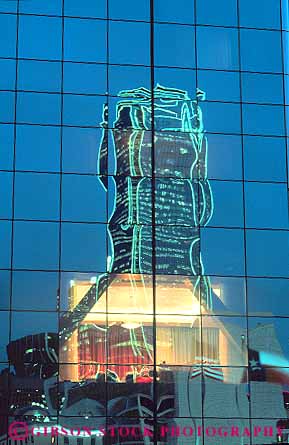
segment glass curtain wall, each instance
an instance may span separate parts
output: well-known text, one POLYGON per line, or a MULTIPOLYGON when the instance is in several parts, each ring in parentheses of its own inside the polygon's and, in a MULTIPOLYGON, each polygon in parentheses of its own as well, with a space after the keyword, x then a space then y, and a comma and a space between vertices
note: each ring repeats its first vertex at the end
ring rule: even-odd
POLYGON ((0 245, 0 445, 50 443, 86 445, 107 444, 263 444, 289 441, 289 320, 288 129, 288 0, 138 0, 82 0, 0 0, 0 245))

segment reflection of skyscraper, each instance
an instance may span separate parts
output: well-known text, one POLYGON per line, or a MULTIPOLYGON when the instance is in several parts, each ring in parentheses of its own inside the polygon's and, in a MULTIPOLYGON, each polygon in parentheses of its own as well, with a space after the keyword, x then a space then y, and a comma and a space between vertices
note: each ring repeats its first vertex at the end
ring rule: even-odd
MULTIPOLYGON (((115 160, 113 175, 116 193, 115 200, 115 209, 109 221, 109 229, 112 239, 113 254, 110 269, 111 273, 151 274, 153 269, 152 263, 155 262, 155 274, 167 274, 189 275, 194 277, 195 289, 199 288, 198 275, 203 273, 201 256, 199 227, 207 224, 211 217, 213 209, 212 195, 207 176, 207 140, 204 134, 201 109, 197 102, 204 99, 205 94, 197 89, 197 100, 192 101, 185 91, 165 88, 158 85, 154 90, 154 144, 152 144, 151 127, 151 92, 143 88, 120 92, 122 99, 117 106, 117 117, 111 130, 115 160), (155 223, 155 258, 152 257, 152 227, 155 223), (155 152, 155 165, 152 167, 152 147, 155 152), (152 168, 154 169, 154 179, 152 183, 152 168), (152 217, 152 207, 155 213, 152 217)), ((103 175, 107 174, 109 151, 109 137, 107 109, 105 108, 103 125, 104 129, 100 155, 99 172, 103 175)), ((201 300, 207 307, 211 307, 209 280, 204 279, 204 284, 201 288, 201 300)), ((107 190, 107 177, 102 176, 102 182, 107 190)))
MULTIPOLYGON (((197 300, 201 301, 205 308, 213 308, 209 278, 204 275, 200 244, 200 227, 209 223, 213 210, 213 200, 210 186, 207 176, 207 139, 204 134, 202 114, 199 102, 205 99, 205 93, 197 89, 197 99, 191 100, 186 91, 167 88, 157 85, 154 90, 154 144, 152 144, 151 101, 152 92, 144 88, 120 92, 121 100, 117 103, 116 118, 113 128, 108 130, 108 108, 104 107, 103 124, 103 134, 99 158, 99 172, 104 187, 108 192, 108 173, 112 173, 115 192, 114 210, 109 220, 109 230, 112 253, 108 276, 103 275, 74 308, 73 312, 62 317, 60 337, 64 342, 79 325, 110 284, 111 280, 121 276, 129 281, 132 289, 136 289, 136 277, 150 276, 154 270, 158 277, 171 275, 189 277, 191 284, 191 307, 195 305, 197 300), (109 160, 112 156, 116 159, 113 172, 109 171, 109 160), (152 148, 155 152, 154 176, 152 181, 152 148), (110 135, 112 139, 112 152, 110 152, 110 135), (152 245, 155 241, 154 259, 152 245), (155 227, 153 240, 152 225, 155 227)), ((152 283, 147 286, 143 279, 143 288, 150 288, 152 283)))

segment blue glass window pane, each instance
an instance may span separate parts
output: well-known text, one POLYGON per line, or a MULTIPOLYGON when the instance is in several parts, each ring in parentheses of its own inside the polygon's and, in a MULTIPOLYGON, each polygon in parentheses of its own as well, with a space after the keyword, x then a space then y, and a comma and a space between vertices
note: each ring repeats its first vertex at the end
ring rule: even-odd
POLYGON ((62 153, 63 172, 84 173, 96 173, 98 166, 98 155, 102 133, 102 129, 78 128, 63 128, 62 153))
POLYGON ((232 227, 243 227, 244 223, 243 216, 243 192, 242 183, 225 181, 227 182, 217 181, 212 181, 211 179, 210 184, 212 191, 214 206, 212 217, 208 224, 209 226, 232 227))
MULTIPOLYGON (((16 15, 0 14, 0 57, 16 57, 16 15)), ((11 2, 6 2, 9 3, 11 2)))
POLYGON ((194 24, 195 17, 194 10, 194 2, 190 0, 180 0, 177 2, 174 0, 154 0, 154 19, 157 21, 194 24))
POLYGON ((283 103, 283 80, 282 75, 274 74, 276 75, 265 74, 243 73, 242 76, 242 97, 244 102, 264 103, 281 104, 283 103))
POLYGON ((47 124, 54 125, 60 124, 61 100, 61 96, 57 94, 33 93, 23 92, 18 94, 17 99, 17 118, 19 123, 30 123, 47 124))
POLYGON ((207 0, 205 1, 201 0, 197 0, 197 23, 205 25, 212 25, 233 26, 237 26, 237 0, 217 0, 219 1, 211 0, 207 0))
POLYGON ((206 95, 206 99, 213 101, 233 101, 240 102, 240 96, 239 73, 232 72, 228 72, 205 70, 198 70, 198 85, 201 90, 205 91, 206 95))
POLYGON ((284 108, 281 106, 259 105, 249 104, 244 104, 242 108, 243 114, 243 125, 244 133, 249 134, 261 135, 276 136, 285 136, 284 121, 284 108))
POLYGON ((106 245, 107 229, 105 224, 92 224, 62 223, 62 244, 61 269, 68 270, 99 272, 104 272, 106 269, 106 245), (74 255, 76 251, 78 255, 74 255))
POLYGON ((102 64, 95 64, 73 63, 64 63, 64 92, 78 93, 89 94, 106 94, 107 90, 107 70, 106 65, 102 64))
POLYGON ((242 276, 244 275, 244 244, 243 231, 236 229, 203 228, 201 231, 201 252, 204 269, 208 275, 242 276))
POLYGON ((47 15, 61 15, 62 13, 62 0, 49 0, 48 2, 44 1, 34 0, 31 0, 27 1, 20 1, 19 4, 19 9, 20 13, 28 14, 47 15))
POLYGON ((28 58, 32 58, 50 60, 54 60, 61 59, 62 41, 61 22, 61 18, 35 16, 21 15, 19 21, 19 57, 28 58))
POLYGON ((214 314, 227 315, 245 315, 245 278, 221 277, 211 276, 210 279, 212 292, 216 295, 213 302, 213 308, 214 314))
POLYGON ((202 107, 204 126, 207 132, 228 133, 233 133, 237 134, 241 132, 240 125, 241 120, 240 117, 240 105, 238 104, 223 103, 211 102, 204 102, 201 107, 202 107))
POLYGON ((288 316, 289 310, 289 301, 288 297, 289 291, 289 279, 248 278, 247 281, 248 309, 249 315, 271 315, 288 316))
POLYGON ((107 18, 107 0, 83 0, 80 2, 77 0, 70 0, 64 2, 64 11, 66 16, 85 17, 92 17, 107 18))
MULTIPOLYGON (((288 346, 288 319, 264 317, 250 317, 248 320, 248 331, 250 348, 257 351, 262 351, 264 359, 268 357, 271 363, 272 357, 275 363, 274 370, 269 370, 269 372, 278 372, 276 368, 286 366, 287 369, 283 369, 281 373, 288 374, 288 367, 289 355, 288 346)), ((251 412, 252 417, 267 419, 272 418, 272 412, 275 414, 285 412, 282 379, 278 376, 274 385, 274 391, 271 383, 266 379, 255 381, 251 381, 250 386, 251 412), (267 404, 261 402, 269 399, 270 401, 273 399, 274 403, 267 404)))
POLYGON ((286 181, 286 148, 285 139, 280 138, 262 137, 244 136, 244 172, 246 180, 265 181, 286 181))
POLYGON ((238 51, 238 33, 237 29, 230 29, 198 26, 197 29, 197 45, 198 51, 197 55, 198 65, 199 68, 206 68, 230 70, 239 70, 238 51))
POLYGON ((156 24, 155 27, 155 65, 162 66, 186 67, 195 68, 195 31, 193 27, 176 25, 156 24))
POLYGON ((58 62, 49 62, 26 60, 18 60, 18 90, 56 92, 60 91, 61 85, 61 64, 58 62))
POLYGON ((10 290, 11 272, 9 271, 0 270, 0 308, 1 310, 10 308, 10 290))
POLYGON ((16 169, 21 170, 56 172, 60 170, 60 128, 44 126, 18 125, 17 127, 16 140, 16 169))
POLYGON ((11 231, 12 225, 10 221, 0 221, 0 243, 1 247, 0 254, 0 268, 10 268, 11 266, 11 231))
POLYGON ((117 66, 111 65, 108 67, 109 73, 109 95, 117 96, 120 91, 125 90, 130 90, 134 88, 143 87, 150 89, 151 83, 151 75, 150 68, 146 67, 138 66, 117 66))
POLYGON ((105 101, 104 97, 91 96, 69 95, 65 95, 63 105, 63 120, 64 124, 82 126, 100 126, 102 119, 102 112, 103 104, 105 101))
POLYGON ((280 2, 275 0, 239 0, 239 6, 240 26, 244 27, 261 28, 271 28, 280 29, 280 2))
POLYGON ((59 283, 58 273, 54 272, 41 272, 13 271, 12 292, 12 308, 18 310, 57 310, 57 299, 59 283), (39 291, 41 288, 41 298, 39 298, 39 291))
POLYGON ((241 45, 241 69, 245 71, 266 72, 277 73, 282 71, 281 32, 259 30, 241 29, 240 33, 241 45))
POLYGON ((272 228, 289 229, 288 210, 288 195, 287 184, 250 183, 246 183, 245 186, 246 223, 247 227, 258 228, 272 228))
POLYGON ((1 362, 8 361, 7 352, 7 346, 9 342, 10 321, 10 313, 5 311, 1 312, 0 313, 1 332, 0 351, 0 360, 1 362))
POLYGON ((155 80, 155 84, 159 84, 170 88, 181 89, 187 91, 189 96, 192 98, 194 98, 196 94, 196 72, 191 70, 185 69, 187 70, 175 68, 155 68, 155 72, 154 74, 155 80))
POLYGON ((13 253, 14 268, 40 270, 57 270, 59 266, 59 223, 23 221, 16 221, 14 224, 14 242, 13 246, 14 254, 13 253))
POLYGON ((106 201, 107 195, 98 176, 74 175, 64 175, 62 182, 62 219, 67 221, 88 222, 106 222, 107 218, 106 205, 106 201))
POLYGON ((12 191, 13 177, 12 173, 6 172, 0 172, 0 193, 1 197, 0 204, 0 218, 12 218, 12 191))
POLYGON ((1 105, 0 110, 0 121, 3 122, 12 122, 14 121, 15 111, 15 93, 9 92, 0 92, 0 101, 1 105))
POLYGON ((247 246, 247 269, 248 275, 263 277, 269 276, 278 277, 289 277, 288 259, 289 239, 289 232, 285 231, 255 230, 247 230, 246 240, 247 246))
POLYGON ((6 90, 10 90, 15 89, 16 66, 16 60, 2 59, 0 61, 0 70, 2 74, 1 73, 0 82, 0 89, 6 90))
POLYGON ((47 332, 54 333, 58 332, 58 313, 36 312, 13 312, 11 318, 11 339, 15 340, 25 336, 47 332))
POLYGON ((119 2, 119 0, 108 0, 109 6, 109 18, 112 19, 140 20, 150 21, 150 0, 143 0, 140 2, 133 0, 127 0, 124 2, 119 2))
POLYGON ((59 206, 60 184, 59 175, 53 174, 31 173, 17 173, 15 179, 15 217, 21 219, 52 220, 57 220, 59 217, 59 206))
POLYGON ((109 30, 109 62, 116 64, 131 64, 150 65, 150 26, 148 23, 126 22, 111 22, 109 30))
POLYGON ((18 12, 17 11, 17 0, 8 0, 10 1, 4 0, 0 0, 0 13, 4 12, 5 13, 9 12, 14 13, 18 12))
POLYGON ((64 59, 72 61, 84 61, 106 62, 107 55, 106 34, 107 28, 106 21, 99 20, 79 19, 65 19, 64 28, 64 59))
POLYGON ((14 149, 14 130, 13 125, 7 124, 0 124, 0 144, 1 148, 0 153, 0 169, 4 169, 11 170, 13 169, 14 149))
POLYGON ((208 144, 208 177, 211 178, 227 180, 233 179, 238 180, 242 180, 242 142, 240 136, 230 135, 207 134, 208 144), (223 163, 219 161, 223 159, 223 163))

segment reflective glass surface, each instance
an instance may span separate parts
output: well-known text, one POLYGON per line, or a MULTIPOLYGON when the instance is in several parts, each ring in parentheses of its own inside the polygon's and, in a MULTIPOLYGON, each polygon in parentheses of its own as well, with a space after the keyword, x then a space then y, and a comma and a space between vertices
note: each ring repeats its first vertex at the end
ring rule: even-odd
POLYGON ((289 443, 289 353, 288 334, 289 312, 288 130, 289 126, 288 0, 148 0, 120 2, 116 0, 0 0, 0 411, 0 445, 186 445, 264 445, 289 443), (14 420, 20 428, 16 436, 14 420))

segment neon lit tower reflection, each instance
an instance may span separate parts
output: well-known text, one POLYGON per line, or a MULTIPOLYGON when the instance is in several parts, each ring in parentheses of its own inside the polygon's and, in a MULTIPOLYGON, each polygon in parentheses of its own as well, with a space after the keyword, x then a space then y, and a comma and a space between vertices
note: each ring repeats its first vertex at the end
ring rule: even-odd
POLYGON ((115 121, 112 130, 108 129, 108 107, 104 108, 102 128, 104 128, 99 160, 99 172, 104 188, 108 190, 107 172, 112 174, 115 190, 115 206, 109 221, 109 232, 111 240, 112 256, 109 272, 113 274, 152 274, 152 261, 155 261, 155 271, 158 276, 176 275, 189 276, 194 286, 194 293, 207 308, 212 308, 210 283, 204 272, 201 256, 200 239, 200 228, 208 223, 212 215, 213 209, 212 193, 207 176, 207 156, 208 144, 204 131, 202 113, 199 102, 205 99, 205 93, 198 89, 195 100, 191 100, 186 91, 168 88, 157 85, 154 90, 154 145, 155 155, 154 190, 152 194, 152 149, 151 120, 152 110, 151 91, 141 88, 119 92, 121 99, 117 105, 115 121), (152 199, 155 199, 155 259, 152 258, 152 199), (107 168, 111 153, 114 158, 113 172, 109 172, 107 168))

